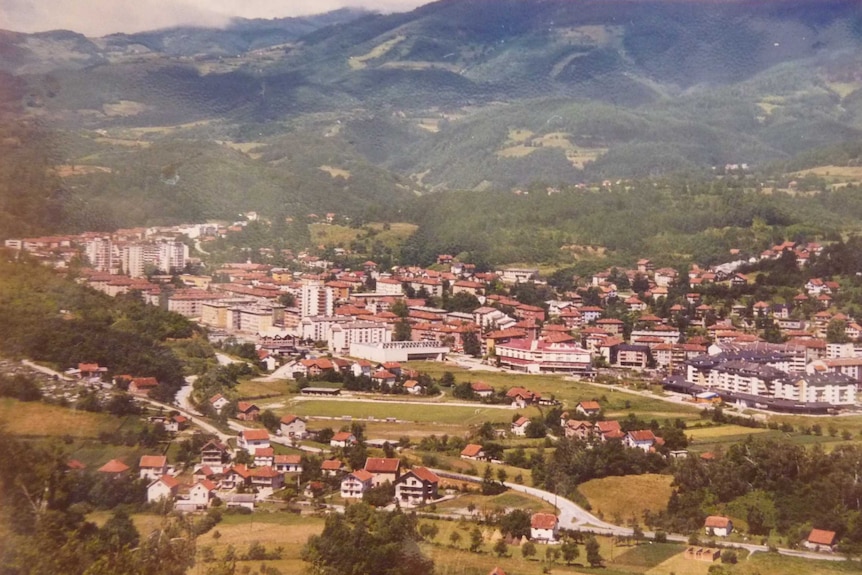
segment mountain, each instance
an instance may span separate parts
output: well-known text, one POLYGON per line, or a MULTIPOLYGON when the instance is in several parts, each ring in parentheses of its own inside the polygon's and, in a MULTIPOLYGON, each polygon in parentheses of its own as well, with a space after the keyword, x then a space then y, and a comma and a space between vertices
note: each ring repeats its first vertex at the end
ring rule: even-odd
MULTIPOLYGON (((417 194, 448 189, 515 189, 535 182, 570 183, 681 172, 704 174, 729 162, 760 165, 862 137, 862 13, 852 0, 442 0, 406 13, 385 15, 345 11, 304 19, 237 21, 223 30, 185 28, 90 39, 71 32, 0 34, 0 68, 12 89, 9 105, 20 104, 13 121, 39 131, 54 156, 39 156, 55 179, 34 203, 53 198, 68 211, 61 220, 81 223, 80 205, 95 207, 105 225, 232 213, 239 209, 291 206, 291 210, 345 210, 356 215, 376 204, 397 207, 417 194), (153 194, 161 170, 180 165, 180 181, 191 198, 170 201, 153 211, 107 209, 110 198, 153 194), (227 164, 242 172, 242 178, 220 178, 212 179, 227 164), (155 184, 141 185, 143 165, 155 184)), ((15 180, 0 185, 0 198, 19 189, 15 180)))

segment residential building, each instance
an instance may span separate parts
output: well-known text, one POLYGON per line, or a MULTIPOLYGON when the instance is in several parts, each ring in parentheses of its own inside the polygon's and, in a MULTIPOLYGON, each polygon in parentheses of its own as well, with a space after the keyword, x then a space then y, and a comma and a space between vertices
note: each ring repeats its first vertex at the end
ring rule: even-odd
POLYGON ((364 469, 373 475, 372 484, 375 487, 387 482, 394 484, 401 474, 401 463, 399 458, 367 458, 364 469))
POLYGON ((707 536, 727 537, 732 532, 733 526, 732 522, 728 517, 720 516, 708 516, 705 521, 704 528, 707 536))
POLYGON ((395 499, 402 504, 413 505, 421 505, 438 498, 439 477, 430 470, 424 467, 414 467, 400 476, 395 482, 395 499))
POLYGON ((542 543, 553 543, 557 541, 558 537, 559 522, 557 516, 549 513, 534 513, 531 518, 530 540, 542 543))
POLYGON ((374 476, 369 472, 364 469, 359 469, 349 474, 342 479, 340 489, 341 497, 345 499, 362 499, 364 493, 371 489, 374 476))

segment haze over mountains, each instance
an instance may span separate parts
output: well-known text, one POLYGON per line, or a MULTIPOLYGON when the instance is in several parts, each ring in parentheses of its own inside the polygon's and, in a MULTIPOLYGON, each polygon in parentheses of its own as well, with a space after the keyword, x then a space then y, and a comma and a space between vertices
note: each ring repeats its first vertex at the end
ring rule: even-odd
POLYGON ((269 212, 335 209, 353 213, 441 189, 512 189, 535 182, 566 183, 677 172, 708 173, 711 167, 733 162, 757 165, 862 137, 862 10, 851 0, 764 1, 630 0, 443 0, 404 14, 381 15, 348 10, 302 19, 237 21, 223 30, 186 28, 89 38, 68 31, 34 34, 0 33, 0 83, 6 115, 0 125, 5 167, 0 165, 0 198, 5 221, 16 228, 44 197, 22 212, 14 199, 27 153, 52 169, 47 176, 28 175, 34 186, 46 186, 62 221, 41 221, 30 228, 103 227, 192 218, 223 217, 245 208, 269 212))

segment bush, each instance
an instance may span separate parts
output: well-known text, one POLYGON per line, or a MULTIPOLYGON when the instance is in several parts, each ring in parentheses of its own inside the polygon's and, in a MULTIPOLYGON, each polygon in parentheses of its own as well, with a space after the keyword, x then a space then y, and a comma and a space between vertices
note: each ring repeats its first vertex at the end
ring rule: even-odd
POLYGON ((724 564, 736 564, 738 561, 738 557, 736 551, 729 549, 725 549, 721 554, 721 562, 724 564))
POLYGON ((667 541, 667 533, 661 530, 657 530, 655 533, 654 537, 654 541, 657 543, 666 543, 667 541))

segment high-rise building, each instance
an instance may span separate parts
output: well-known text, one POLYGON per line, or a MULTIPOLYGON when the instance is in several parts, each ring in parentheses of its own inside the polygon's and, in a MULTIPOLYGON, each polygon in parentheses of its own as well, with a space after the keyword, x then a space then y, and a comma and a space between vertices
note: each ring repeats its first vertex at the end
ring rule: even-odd
POLYGON ((92 268, 98 271, 107 272, 111 272, 114 266, 113 245, 110 237, 105 236, 91 239, 86 242, 85 247, 85 254, 92 268))
POLYGON ((332 316, 334 309, 334 291, 330 288, 326 287, 322 281, 316 280, 303 280, 301 292, 301 314, 302 318, 316 316, 332 316))

